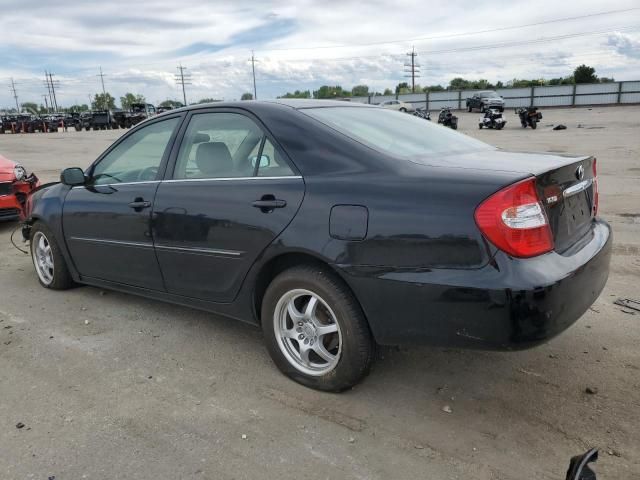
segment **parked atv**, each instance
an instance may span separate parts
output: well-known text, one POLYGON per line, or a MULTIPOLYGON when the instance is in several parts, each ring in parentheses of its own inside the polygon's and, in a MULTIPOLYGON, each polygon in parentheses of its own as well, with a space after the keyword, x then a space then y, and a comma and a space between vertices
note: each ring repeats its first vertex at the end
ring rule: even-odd
POLYGON ((458 121, 458 117, 454 115, 451 111, 450 107, 443 107, 440 112, 438 118, 438 123, 451 128, 457 131, 458 121))
POLYGON ((486 109, 484 115, 480 118, 479 125, 480 130, 484 127, 498 130, 502 129, 506 125, 506 121, 503 117, 502 113, 497 109, 486 109))
POLYGON ((530 126, 532 129, 536 129, 538 123, 542 118, 542 114, 537 111, 537 107, 520 107, 515 110, 515 113, 519 115, 520 121, 523 128, 530 126))
POLYGON ((431 120, 430 113, 426 108, 417 108, 413 113, 413 115, 426 120, 431 120))

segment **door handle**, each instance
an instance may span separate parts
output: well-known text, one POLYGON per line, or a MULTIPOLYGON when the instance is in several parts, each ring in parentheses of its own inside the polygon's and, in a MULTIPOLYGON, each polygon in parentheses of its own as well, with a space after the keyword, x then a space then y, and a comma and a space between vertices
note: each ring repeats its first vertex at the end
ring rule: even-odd
POLYGON ((268 213, 272 211, 276 208, 284 208, 287 204, 285 200, 277 199, 272 195, 263 195, 261 199, 256 201, 252 202, 252 206, 260 209, 264 213, 268 213))
POLYGON ((151 207, 151 202, 143 200, 142 198, 136 198, 134 201, 129 203, 128 206, 136 211, 140 211, 143 209, 151 207))

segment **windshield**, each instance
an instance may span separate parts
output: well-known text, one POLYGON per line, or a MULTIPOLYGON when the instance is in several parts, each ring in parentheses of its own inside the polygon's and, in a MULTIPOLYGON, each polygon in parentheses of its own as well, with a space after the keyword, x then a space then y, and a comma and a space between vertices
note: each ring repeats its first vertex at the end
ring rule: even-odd
POLYGON ((499 95, 494 91, 485 91, 483 92, 479 92, 479 96, 489 98, 499 98, 499 95))
POLYGON ((357 141, 375 150, 396 157, 410 159, 418 157, 440 154, 492 149, 494 147, 445 127, 405 113, 379 108, 345 107, 318 107, 314 108, 301 109, 302 112, 357 141))

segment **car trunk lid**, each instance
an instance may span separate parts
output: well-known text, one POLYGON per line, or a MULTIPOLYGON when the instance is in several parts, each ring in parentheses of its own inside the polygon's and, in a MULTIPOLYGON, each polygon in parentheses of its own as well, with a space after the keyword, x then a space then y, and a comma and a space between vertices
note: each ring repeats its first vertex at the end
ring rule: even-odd
POLYGON ((546 213, 554 240, 555 249, 558 253, 562 253, 571 247, 589 231, 591 223, 596 214, 597 206, 597 179, 595 175, 595 157, 584 157, 573 162, 550 170, 536 176, 537 191, 546 213))

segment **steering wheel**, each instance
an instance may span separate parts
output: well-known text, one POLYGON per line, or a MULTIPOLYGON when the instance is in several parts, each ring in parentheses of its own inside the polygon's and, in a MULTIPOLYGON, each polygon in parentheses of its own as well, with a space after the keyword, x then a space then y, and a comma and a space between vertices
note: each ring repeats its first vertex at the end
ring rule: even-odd
POLYGON ((154 166, 150 166, 152 167, 147 167, 142 170, 138 173, 137 180, 140 181, 150 181, 155 180, 158 172, 158 167, 154 166))

